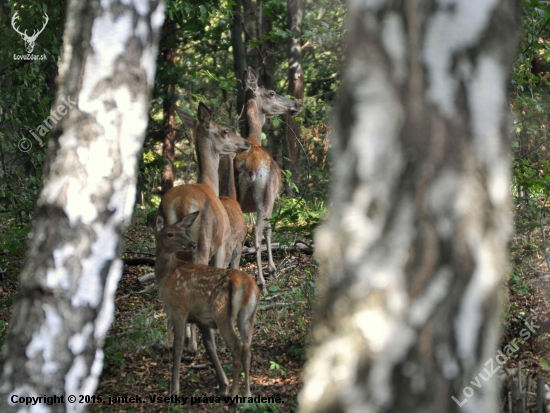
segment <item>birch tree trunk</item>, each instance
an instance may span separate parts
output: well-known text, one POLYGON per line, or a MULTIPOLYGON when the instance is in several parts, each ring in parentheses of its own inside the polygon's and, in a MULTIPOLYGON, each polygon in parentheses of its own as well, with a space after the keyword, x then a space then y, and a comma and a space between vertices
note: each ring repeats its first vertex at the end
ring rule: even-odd
POLYGON ((103 342, 113 318, 114 298, 123 263, 118 256, 122 231, 129 224, 134 204, 138 153, 142 145, 155 72, 158 40, 164 17, 164 1, 88 1, 70 0, 68 5, 60 72, 60 86, 56 103, 52 109, 60 117, 50 138, 44 174, 44 185, 38 199, 25 262, 2 356, 3 362, 0 384, 0 412, 29 411, 25 404, 13 404, 19 397, 46 396, 64 396, 67 404, 37 405, 31 411, 83 411, 87 405, 77 403, 70 405, 69 396, 93 396, 103 365, 103 342))
POLYGON ((330 217, 316 235, 317 254, 323 268, 320 295, 301 399, 301 412, 499 413, 497 379, 495 374, 501 304, 499 292, 508 268, 507 245, 512 229, 506 88, 515 50, 519 11, 514 0, 466 0, 455 2, 416 0, 401 2, 360 0, 348 2, 347 65, 342 84, 334 141, 330 217))

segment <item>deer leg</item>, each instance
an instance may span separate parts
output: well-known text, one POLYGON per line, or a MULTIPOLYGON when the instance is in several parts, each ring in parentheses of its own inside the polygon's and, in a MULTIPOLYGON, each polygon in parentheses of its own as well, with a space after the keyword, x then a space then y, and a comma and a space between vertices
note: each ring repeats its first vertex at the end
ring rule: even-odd
POLYGON ((266 235, 265 235, 267 247, 268 259, 268 271, 271 275, 272 274, 276 273, 276 267, 273 260, 272 251, 271 239, 272 235, 272 230, 270 225, 268 222, 266 229, 266 235))
POLYGON ((214 367, 216 374, 218 382, 220 395, 227 395, 227 391, 229 384, 226 376, 223 370, 217 355, 215 342, 214 337, 214 331, 207 327, 199 326, 203 337, 203 343, 205 347, 207 353, 214 367))
POLYGON ((271 243, 272 239, 272 231, 271 224, 269 221, 272 215, 274 203, 275 199, 270 197, 267 201, 265 205, 261 205, 258 212, 258 221, 262 220, 264 224, 266 229, 266 233, 265 235, 267 248, 268 260, 268 272, 273 275, 276 271, 276 267, 273 260, 272 251, 272 247, 271 243))
POLYGON ((186 327, 185 332, 185 342, 186 346, 185 347, 188 352, 195 354, 198 352, 197 339, 197 333, 195 325, 193 323, 189 323, 186 327))
POLYGON ((223 243, 219 248, 215 255, 214 254, 212 263, 214 267, 220 268, 224 268, 225 258, 226 253, 225 249, 226 249, 225 243, 223 243))
POLYGON ((187 319, 187 314, 184 314, 183 317, 178 320, 173 318, 172 322, 174 329, 173 361, 171 384, 171 394, 177 395, 180 393, 179 374, 182 351, 183 351, 184 332, 187 319))
POLYGON ((171 321, 170 314, 168 314, 168 311, 165 307, 165 311, 167 314, 167 324, 166 343, 166 351, 169 352, 170 352, 170 347, 172 339, 172 325, 171 321))
MULTIPOLYGON (((185 333, 186 349, 193 354, 195 354, 198 352, 197 337, 197 332, 195 324, 191 324, 186 327, 185 333)), ((203 238, 199 242, 200 246, 198 255, 193 256, 193 263, 208 265, 209 263, 209 250, 205 244, 203 238)))
POLYGON ((238 241, 233 251, 231 260, 231 264, 230 268, 233 269, 239 269, 241 256, 242 256, 242 250, 243 246, 241 242, 238 241))
POLYGON ((258 284, 262 289, 265 294, 267 292, 265 284, 265 280, 263 276, 262 265, 261 248, 263 228, 264 226, 264 221, 260 219, 260 213, 258 213, 258 219, 254 228, 255 236, 255 245, 257 262, 258 270, 258 284))
POLYGON ((233 361, 233 367, 231 397, 237 396, 239 385, 240 371, 242 356, 242 346, 235 332, 233 324, 234 320, 231 319, 231 314, 226 314, 228 315, 221 320, 217 320, 218 327, 219 331, 231 352, 233 361))
POLYGON ((249 304, 238 313, 238 327, 241 338, 241 363, 242 363, 245 375, 245 396, 247 397, 251 396, 249 372, 250 370, 251 356, 250 347, 254 328, 255 318, 257 307, 258 297, 252 297, 249 304))

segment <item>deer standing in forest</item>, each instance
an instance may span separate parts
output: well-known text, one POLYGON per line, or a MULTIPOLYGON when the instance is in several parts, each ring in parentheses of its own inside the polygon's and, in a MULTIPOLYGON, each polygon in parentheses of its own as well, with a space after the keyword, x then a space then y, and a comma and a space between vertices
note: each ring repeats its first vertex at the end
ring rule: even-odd
MULTIPOLYGON (((179 221, 192 212, 201 211, 200 217, 193 223, 188 232, 190 237, 196 244, 196 249, 184 258, 193 263, 207 265, 212 257, 214 266, 222 268, 226 265, 226 245, 231 235, 231 226, 227 212, 218 196, 218 171, 220 155, 227 155, 249 150, 251 146, 249 141, 217 125, 212 121, 210 110, 201 102, 198 109, 198 121, 175 105, 176 110, 184 125, 194 130, 195 144, 199 169, 197 184, 189 184, 177 186, 170 189, 163 195, 157 215, 163 217, 169 225, 179 221)), ((192 328, 191 351, 196 352, 196 339, 192 328)))
POLYGON ((240 206, 237 200, 237 196, 235 184, 235 180, 233 171, 234 165, 233 155, 226 155, 220 158, 219 173, 219 188, 220 200, 224 206, 229 217, 231 228, 231 235, 226 245, 226 262, 225 269, 229 264, 232 269, 239 269, 243 245, 247 235, 247 226, 240 206), (226 168, 222 172, 221 168, 226 168))
MULTIPOLYGON (((207 180, 206 184, 211 185, 211 189, 216 192, 229 218, 230 234, 227 240, 225 250, 225 259, 222 268, 226 268, 231 262, 231 268, 238 270, 244 242, 247 233, 246 224, 239 204, 237 201, 237 193, 235 189, 235 181, 232 175, 232 179, 228 179, 224 184, 218 184, 212 180, 207 180)), ((195 119, 176 106, 174 107, 184 126, 190 127, 194 127, 195 119)), ((204 162, 198 162, 198 176, 204 175, 203 166, 204 162)), ((228 155, 223 155, 223 157, 229 157, 231 161, 229 168, 233 168, 233 159, 235 153, 228 155)), ((200 151, 197 145, 197 159, 200 155, 200 151)))
MULTIPOLYGON (((264 292, 266 291, 265 280, 263 276, 261 256, 261 247, 263 231, 266 227, 266 239, 268 258, 268 272, 273 274, 276 270, 271 251, 271 226, 265 222, 271 218, 274 202, 280 191, 281 183, 281 170, 269 152, 261 146, 261 130, 267 116, 287 113, 296 114, 302 110, 302 104, 259 86, 257 82, 257 77, 250 66, 245 73, 245 104, 244 108, 246 137, 253 145, 247 153, 236 153, 234 169, 238 201, 243 212, 257 212, 257 219, 254 229, 256 254, 258 269, 258 281, 264 292)), ((225 174, 228 168, 225 163, 230 161, 227 157, 221 157, 220 174, 225 174)), ((220 177, 220 182, 225 181, 227 177, 220 177)))
POLYGON ((212 122, 210 110, 201 102, 198 109, 198 121, 176 106, 176 110, 185 126, 193 128, 196 142, 197 160, 199 167, 197 184, 187 184, 174 187, 169 190, 163 195, 159 209, 159 214, 165 218, 168 224, 173 224, 192 212, 198 211, 202 212, 200 217, 189 230, 190 237, 196 242, 197 247, 189 260, 194 263, 206 264, 212 257, 214 266, 222 268, 225 262, 225 244, 230 234, 230 225, 228 215, 219 198, 219 179, 218 175, 219 159, 221 155, 233 154, 248 151, 251 147, 250 142, 212 122))
POLYGON ((171 394, 179 394, 180 389, 179 380, 180 361, 183 348, 185 327, 187 322, 195 322, 201 331, 205 348, 215 370, 221 395, 227 395, 228 381, 217 356, 214 338, 213 329, 218 329, 232 354, 233 362, 233 380, 231 392, 232 398, 238 393, 240 370, 241 363, 245 374, 245 396, 251 396, 249 374, 251 358, 250 348, 260 294, 260 290, 253 277, 244 271, 222 269, 183 261, 178 258, 189 256, 188 252, 196 249, 197 245, 187 233, 199 214, 198 211, 187 215, 173 225, 166 225, 162 216, 157 216, 154 232, 157 244, 155 270, 160 296, 174 329, 173 362, 171 384, 171 394), (240 336, 240 342, 233 328, 236 320, 240 336))

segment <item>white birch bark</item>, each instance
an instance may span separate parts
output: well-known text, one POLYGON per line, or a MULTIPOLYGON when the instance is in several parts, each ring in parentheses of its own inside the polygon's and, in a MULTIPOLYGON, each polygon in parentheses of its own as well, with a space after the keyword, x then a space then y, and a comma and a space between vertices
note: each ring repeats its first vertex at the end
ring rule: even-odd
POLYGON ((93 396, 103 364, 103 341, 113 318, 114 295, 122 268, 119 252, 122 231, 129 224, 134 204, 138 153, 142 145, 147 122, 150 95, 154 80, 159 34, 164 18, 164 1, 123 0, 89 1, 70 0, 68 5, 60 72, 59 94, 52 110, 66 106, 51 136, 44 174, 44 185, 38 199, 26 257, 3 354, 3 366, 0 384, 0 408, 1 412, 24 411, 38 412, 83 411, 87 404, 74 403, 47 405, 42 402, 32 407, 14 403, 19 397, 56 396, 93 396))
POLYGON ((301 412, 434 412, 499 412, 496 376, 480 381, 480 388, 471 384, 481 373, 487 377, 485 362, 497 355, 500 308, 499 290, 508 268, 507 243, 512 231, 508 127, 505 107, 508 78, 515 49, 519 13, 513 0, 412 1, 348 0, 347 60, 336 118, 336 131, 333 141, 333 169, 330 216, 316 235, 317 254, 322 266, 320 297, 300 402, 301 412))

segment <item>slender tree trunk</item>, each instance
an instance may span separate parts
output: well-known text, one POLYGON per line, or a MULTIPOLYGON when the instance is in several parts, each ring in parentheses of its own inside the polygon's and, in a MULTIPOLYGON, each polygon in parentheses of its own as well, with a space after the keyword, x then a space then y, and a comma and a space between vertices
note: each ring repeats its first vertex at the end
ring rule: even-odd
MULTIPOLYGON (((235 77, 237 80, 237 98, 236 105, 237 117, 242 113, 245 101, 244 86, 243 82, 246 63, 246 56, 244 47, 242 30, 243 20, 243 9, 241 0, 236 0, 232 7, 233 17, 233 21, 230 28, 231 32, 231 39, 234 67, 235 77)), ((240 123, 239 127, 242 135, 243 131, 244 116, 240 123)))
MULTIPOLYGON (((163 156, 167 162, 164 165, 161 174, 161 195, 174 186, 175 174, 174 166, 175 156, 175 140, 176 136, 175 123, 175 110, 173 109, 175 89, 173 83, 166 83, 163 104, 163 145, 162 150, 163 156)), ((176 49, 170 45, 162 51, 163 59, 168 66, 175 67, 176 49)), ((175 30, 175 23, 168 19, 165 22, 163 30, 163 39, 170 38, 175 30)), ((166 43, 171 44, 171 42, 166 43)))
MULTIPOLYGON (((174 111, 171 106, 173 101, 167 98, 163 103, 163 110, 164 114, 163 123, 163 145, 162 150, 163 156, 167 161, 163 167, 161 175, 161 194, 162 194, 174 186, 175 174, 174 168, 175 154, 175 139, 176 135, 174 111)), ((167 92, 171 90, 173 85, 169 85, 167 92)))
POLYGON ((114 0, 110 2, 69 0, 62 58, 60 65, 60 85, 56 102, 53 108, 61 117, 51 134, 44 171, 44 185, 37 202, 27 253, 2 355, 3 363, 0 384, 0 412, 25 411, 82 412, 87 405, 79 403, 79 396, 93 396, 103 365, 103 342, 113 318, 114 297, 123 264, 118 256, 121 246, 121 234, 130 221, 134 203, 138 153, 142 145, 148 117, 148 108, 154 79, 158 39, 164 16, 163 1, 134 2, 114 0), (44 396, 64 396, 65 403, 48 406, 43 402, 31 408, 24 404, 14 404, 14 397, 44 396), (77 403, 72 403, 68 396, 76 397, 77 403))
POLYGON ((348 2, 347 64, 340 92, 336 131, 332 146, 334 157, 330 216, 316 235, 317 254, 322 267, 318 307, 300 401, 302 412, 499 413, 497 346, 500 338, 501 284, 508 268, 507 244, 512 230, 510 192, 509 143, 506 105, 508 77, 515 52, 519 16, 518 2, 486 0, 454 2, 452 7, 426 0, 399 2, 358 0, 348 2))
MULTIPOLYGON (((267 89, 275 89, 275 56, 274 45, 272 41, 266 40, 260 45, 262 59, 260 69, 259 85, 263 86, 267 89)), ((279 143, 275 133, 275 129, 270 119, 264 126, 263 128, 267 138, 267 148, 274 158, 279 150, 279 143)), ((260 37, 267 35, 273 31, 273 24, 272 17, 267 13, 262 12, 259 18, 260 23, 259 33, 260 37)))
POLYGON ((261 61, 260 55, 257 48, 250 49, 250 43, 259 38, 258 27, 258 8, 261 7, 261 0, 242 0, 244 16, 244 23, 243 28, 245 32, 245 47, 246 51, 247 65, 256 70, 260 67, 261 61), (258 5, 260 1, 260 6, 258 5))
MULTIPOLYGON (((304 99, 304 84, 301 49, 300 29, 304 8, 304 0, 288 0, 287 7, 287 24, 288 28, 294 35, 289 41, 288 58, 289 56, 289 70, 288 77, 289 83, 288 94, 299 99, 304 99)), ((289 170, 292 174, 292 182, 297 185, 300 172, 300 160, 301 148, 299 143, 300 135, 300 123, 294 120, 290 114, 287 114, 284 129, 285 140, 283 169, 289 170)), ((295 189, 286 183, 284 190, 287 195, 291 196, 295 196, 295 189)))
MULTIPOLYGON (((274 89, 275 58, 274 45, 271 40, 265 40, 260 46, 261 53, 260 72, 259 84, 268 89, 274 89)), ((259 36, 260 38, 272 32, 273 26, 272 17, 268 14, 262 12, 260 18, 259 36)))

